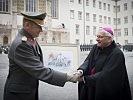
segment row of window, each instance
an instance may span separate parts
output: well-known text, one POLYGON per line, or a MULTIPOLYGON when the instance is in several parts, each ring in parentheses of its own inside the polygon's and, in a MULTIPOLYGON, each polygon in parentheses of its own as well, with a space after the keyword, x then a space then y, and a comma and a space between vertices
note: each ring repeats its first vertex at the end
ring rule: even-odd
MULTIPOLYGON (((24 0, 25 10, 27 12, 36 12, 37 11, 36 7, 37 9, 37 1, 35 0, 24 0)), ((11 0, 0 0, 0 12, 5 12, 9 13, 10 12, 11 0)))
POLYGON ((10 0, 0 0, 0 12, 9 12, 9 8, 10 0))
MULTIPOLYGON (((103 3, 103 8, 104 10, 108 9, 109 12, 110 10, 110 4, 103 3)), ((89 0, 85 0, 85 5, 88 6, 89 6, 91 1, 89 0)), ((96 7, 96 0, 93 0, 93 4, 92 4, 95 9, 96 7)), ((102 3, 103 2, 99 1, 99 9, 102 9, 102 3)), ((78 4, 82 4, 83 2, 83 0, 78 0, 78 4)), ((74 0, 70 0, 71 3, 74 3, 74 0)))
MULTIPOLYGON (((123 24, 128 24, 128 22, 132 22, 130 23, 133 23, 133 15, 131 15, 131 20, 132 21, 129 21, 130 18, 130 16, 125 16, 123 20, 125 20, 123 22, 125 23, 123 24)), ((118 19, 114 18, 114 24, 115 26, 117 21, 117 25, 120 25, 121 23, 121 19, 123 18, 116 18, 118 19)))
MULTIPOLYGON (((75 30, 77 35, 80 34, 80 25, 78 24, 75 25, 75 30)), ((90 26, 87 25, 86 28, 86 35, 90 35, 90 26)), ((96 26, 93 26, 93 35, 96 36, 96 32, 97 28, 96 26)), ((99 29, 101 28, 100 26, 99 29)))
MULTIPOLYGON (((98 3, 98 5, 99 7, 97 8, 102 9, 103 6, 103 10, 104 10, 108 9, 106 10, 110 11, 110 4, 104 3, 103 4, 100 0, 98 3)), ((117 12, 120 12, 120 5, 116 6, 113 6, 113 10, 115 13, 117 9, 117 12)), ((128 10, 128 4, 126 3, 123 4, 123 9, 124 11, 128 10)), ((85 5, 88 6, 90 5, 88 4, 92 1, 88 0, 85 0, 85 5)), ((96 2, 97 4, 96 0, 93 0, 93 4, 92 4, 95 9, 96 7, 96 2)), ((82 4, 83 0, 78 0, 78 4, 82 4)), ((131 1, 131 7, 133 10, 133 1, 131 1)), ((74 3, 74 0, 70 0, 70 2, 74 3)), ((129 4, 130 4, 130 3, 129 2, 129 4)), ((129 7, 129 9, 130 9, 130 8, 129 7)))
MULTIPOLYGON (((38 1, 36 0, 24 0, 24 8, 25 12, 36 12, 38 7, 38 1)), ((9 13, 10 12, 10 8, 11 0, 0 0, 0 12, 4 12, 9 13)), ((52 4, 51 8, 51 12, 53 13, 51 13, 53 18, 57 18, 58 16, 58 9, 59 11, 58 6, 58 0, 51 0, 51 6, 52 4)))
MULTIPOLYGON (((111 17, 110 17, 99 15, 99 23, 110 24, 111 24, 111 17)), ((116 21, 119 26, 121 23, 121 18, 117 18, 117 21, 115 17, 113 20, 115 26, 116 25, 116 21)), ((74 17, 74 10, 70 10, 70 19, 74 19, 75 15, 74 17)), ((78 20, 82 20, 82 12, 80 11, 78 11, 78 20)), ((90 21, 90 13, 86 13, 86 21, 90 21)), ((97 22, 97 15, 95 14, 91 15, 93 16, 93 22, 97 22)), ((128 17, 130 16, 125 16, 124 19, 124 24, 127 24, 128 22, 129 17, 128 19, 128 17)), ((131 21, 133 24, 133 15, 131 15, 131 21)))
MULTIPOLYGON (((130 28, 124 28, 124 36, 130 36, 128 35, 133 36, 133 28, 132 26, 132 31, 129 35, 128 29, 130 28)), ((75 25, 75 30, 77 35, 80 34, 80 25, 78 24, 75 25)), ((117 29, 117 31, 115 28, 114 33, 117 33, 116 36, 121 36, 122 34, 121 33, 121 29, 117 29)), ((86 35, 90 35, 90 26, 87 25, 86 28, 86 35)), ((92 31, 93 29, 92 33, 93 31, 93 36, 96 36, 97 28, 96 26, 91 27, 93 28, 92 31)), ((100 26, 99 29, 101 28, 100 26)))
MULTIPOLYGON (((133 26, 131 30, 132 32, 130 34, 128 30, 130 29, 128 28, 124 28, 124 36, 133 36, 133 28, 133 26)), ((121 34, 121 29, 117 29, 117 36, 119 37, 123 34, 121 34)), ((116 33, 116 30, 114 30, 115 31, 116 33)))
MULTIPOLYGON (((118 5, 113 7, 113 12, 115 12, 116 13, 116 11, 119 12, 122 10, 122 11, 127 11, 128 10, 128 7, 129 9, 133 9, 133 1, 131 1, 131 7, 130 6, 129 7, 127 3, 125 3, 123 4, 123 9, 121 8, 122 6, 121 5, 118 5)), ((129 4, 130 4, 130 3, 129 4)))
MULTIPOLYGON (((111 24, 111 17, 110 17, 99 15, 99 23, 103 23, 103 21, 106 25, 107 24, 107 20, 108 20, 108 24, 111 24), (104 22, 103 20, 104 18, 104 22)), ((74 19, 74 10, 70 10, 70 19, 74 19)), ((78 20, 82 20, 82 12, 80 11, 78 11, 78 20)), ((86 21, 90 21, 90 13, 86 13, 86 21)), ((94 14, 93 15, 93 22, 97 22, 97 18, 95 17, 98 15, 94 14)))
MULTIPOLYGON (((28 12, 36 12, 37 10, 37 4, 38 4, 36 0, 24 0, 25 7, 25 11, 28 12)), ((0 0, 0 12, 9 12, 11 1, 9 0, 0 0)), ((52 17, 57 18, 58 18, 58 0, 52 0, 51 3, 52 4, 51 9, 52 13, 52 17)), ((103 9, 106 10, 106 4, 107 6, 108 11, 110 11, 110 4, 103 3, 103 9)), ((115 12, 117 12, 115 11, 120 12, 120 5, 116 6, 118 7, 114 6, 113 9, 114 7, 113 11, 115 12)), ((82 17, 82 13, 80 10, 78 13, 78 19, 80 19, 81 21, 82 17)), ((70 14, 72 20, 74 17, 74 10, 72 10, 70 11, 71 15, 70 14)), ((124 3, 124 10, 127 10, 128 8, 128 7, 127 3, 124 3)), ((99 9, 102 9, 102 3, 103 2, 99 1, 99 9)), ((96 7, 96 0, 93 0, 93 7, 96 7)), ((89 5, 90 0, 86 0, 86 5, 89 5)), ((82 4, 83 0, 78 0, 78 3, 81 4, 82 4)), ((133 10, 133 1, 131 1, 131 7, 133 10)), ((88 16, 90 15, 86 14, 86 18, 89 19, 88 16)), ((74 0, 70 0, 70 2, 74 2, 74 0)))
MULTIPOLYGON (((24 0, 24 11, 27 12, 36 12, 38 7, 38 2, 40 1, 36 0, 24 0)), ((10 7, 11 9, 10 5, 11 7, 11 0, 0 0, 0 12, 9 13, 10 11, 10 7)), ((51 9, 52 13, 52 17, 57 18, 58 16, 58 9, 59 11, 58 6, 58 0, 51 0, 51 5, 52 5, 51 9)), ((17 2, 12 2, 15 3, 17 2)), ((15 6, 14 4, 13 6, 15 6)))

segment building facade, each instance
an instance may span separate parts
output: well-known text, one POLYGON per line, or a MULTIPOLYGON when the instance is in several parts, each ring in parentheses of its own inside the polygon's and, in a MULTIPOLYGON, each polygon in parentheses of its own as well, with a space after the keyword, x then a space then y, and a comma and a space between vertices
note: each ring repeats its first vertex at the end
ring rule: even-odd
POLYGON ((54 20, 54 15, 50 15, 53 13, 55 13, 55 9, 54 11, 51 10, 56 8, 54 6, 55 3, 58 6, 57 4, 58 3, 53 0, 1 0, 0 3, 0 46, 3 45, 10 45, 16 35, 17 35, 18 31, 22 28, 22 24, 23 16, 19 13, 24 12, 38 12, 36 13, 46 12, 47 14, 45 21, 45 28, 44 26, 43 31, 38 39, 40 43, 60 43, 68 43, 69 39, 69 33, 66 28, 63 28, 63 23, 59 23, 59 20, 58 22, 57 17, 55 21, 54 20))
POLYGON ((115 36, 114 35, 114 40, 122 45, 128 44, 129 43, 133 43, 133 4, 133 0, 65 0, 59 0, 59 20, 65 24, 70 32, 70 41, 71 43, 88 44, 92 44, 96 43, 96 34, 99 29, 99 28, 106 27, 110 27, 114 30, 115 36))
POLYGON ((106 27, 111 27, 114 31, 115 34, 114 39, 117 42, 123 45, 130 43, 133 43, 133 0, 117 0, 117 4, 115 0, 1 0, 0 3, 0 45, 6 45, 10 44, 18 32, 22 27, 22 19, 23 17, 19 14, 22 12, 46 12, 47 16, 45 20, 45 25, 44 30, 41 34, 39 38, 40 43, 56 43, 87 44, 92 44, 96 43, 96 34, 99 29, 99 28, 106 27))

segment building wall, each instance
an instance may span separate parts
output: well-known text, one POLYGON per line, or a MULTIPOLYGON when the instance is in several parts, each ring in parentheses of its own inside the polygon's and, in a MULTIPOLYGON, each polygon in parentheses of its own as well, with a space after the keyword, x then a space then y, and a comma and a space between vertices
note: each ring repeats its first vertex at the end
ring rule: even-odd
MULTIPOLYGON (((78 39, 79 40, 79 44, 90 44, 91 39, 94 42, 92 43, 96 43, 95 40, 96 37, 93 34, 93 26, 96 26, 96 31, 98 31, 99 27, 103 27, 107 26, 113 28, 114 28, 113 21, 113 19, 112 21, 114 15, 115 15, 112 10, 113 8, 113 2, 105 0, 101 0, 102 4, 102 8, 100 11, 98 8, 98 1, 96 0, 96 6, 94 9, 93 4, 93 0, 89 0, 90 2, 89 1, 89 6, 86 6, 85 0, 81 0, 81 4, 78 3, 78 0, 74 0, 74 2, 70 2, 69 0, 59 0, 59 19, 62 23, 63 22, 70 32, 70 43, 76 43, 74 42, 78 39), (111 24, 109 24, 99 23, 99 15, 110 17, 112 18, 111 20, 111 24), (103 3, 106 3, 111 5, 110 11, 109 12, 106 10, 103 10, 103 3), (79 34, 76 34, 75 30, 75 26, 77 23, 80 27, 79 34), (88 35, 86 35, 86 25, 90 26, 90 34, 88 35), (74 10, 74 19, 70 19, 70 10, 74 10), (80 21, 78 18, 78 11, 81 11, 82 13, 82 18, 80 21), (89 13, 90 15, 90 20, 88 21, 86 21, 86 13, 89 13), (96 14, 96 22, 93 22, 93 14, 96 14)), ((107 9, 107 7, 105 8, 107 9)))
POLYGON ((83 1, 85 2, 86 0, 81 0, 82 3, 80 4, 78 4, 78 1, 80 0, 74 0, 74 2, 70 2, 70 0, 66 1, 67 0, 59 0, 59 21, 63 22, 70 32, 70 43, 75 43, 76 39, 78 39, 80 44, 85 44, 96 43, 95 39, 96 39, 95 35, 93 35, 93 26, 96 26, 96 32, 98 31, 100 27, 111 27, 114 31, 115 37, 114 35, 114 39, 117 43, 118 42, 123 45, 127 43, 124 41, 128 40, 128 43, 133 43, 133 31, 132 26, 133 28, 133 22, 131 17, 133 14, 133 10, 131 2, 132 0, 124 1, 126 0, 121 0, 117 2, 117 5, 120 5, 120 12, 118 12, 117 17, 121 19, 121 24, 119 25, 117 25, 117 29, 120 29, 121 31, 121 36, 117 36, 116 33, 115 28, 116 30, 116 26, 114 23, 114 18, 116 18, 116 13, 112 10, 114 10, 115 2, 111 0, 100 0, 96 0, 96 6, 94 9, 93 4, 93 0, 89 0, 89 6, 86 6, 85 3, 83 5, 83 1), (111 17, 111 23, 109 24, 107 23, 106 25, 104 22, 100 23, 99 20, 99 15, 102 15, 102 21, 104 21, 103 16, 111 17), (80 26, 80 33, 78 34, 75 33, 75 24, 79 24, 80 26), (87 21, 83 18, 86 18, 85 14, 86 12, 90 14, 90 19, 91 20, 87 21), (90 34, 88 35, 86 35, 86 25, 90 26, 90 34), (70 10, 74 10, 74 19, 70 19, 70 10), (82 20, 78 20, 78 11, 81 11, 82 13, 82 20), (124 36, 124 28, 128 28, 128 36, 124 36), (127 16, 128 16, 128 22, 126 25, 124 22, 124 17, 127 16), (127 3, 128 9, 127 11, 124 11, 124 3, 127 3), (93 22, 93 14, 96 14, 96 22, 93 22), (100 10, 99 7, 99 1, 101 1, 102 5, 102 7, 100 10), (106 3, 106 10, 103 9, 103 2, 104 3, 106 3), (110 4, 110 11, 107 10, 107 4, 110 4))
MULTIPOLYGON (((4 12, 0 12, 0 45, 4 45, 11 44, 11 43, 17 34, 19 29, 23 28, 22 27, 22 20, 23 18, 20 13, 23 12, 25 12, 25 0, 11 0, 8 6, 9 7, 9 11, 8 13, 4 12), (8 37, 8 43, 6 44, 4 44, 4 38, 5 36, 8 37)), ((37 12, 46 12, 46 0, 38 0, 36 1, 37 3, 37 12)))
MULTIPOLYGON (((93 29, 94 25, 96 28, 96 32, 102 27, 111 27, 114 31, 116 27, 116 25, 114 25, 114 18, 116 18, 116 14, 113 11, 115 4, 115 2, 111 0, 96 0, 96 6, 94 9, 93 4, 93 0, 89 0, 89 6, 86 6, 85 0, 81 0, 81 4, 78 3, 79 0, 74 0, 74 2, 70 2, 70 0, 59 0, 58 9, 58 18, 54 19, 51 16, 51 0, 37 0, 37 12, 46 12, 47 16, 45 20, 45 30, 39 38, 42 44, 47 42, 52 43, 53 41, 53 37, 57 38, 55 43, 78 43, 75 41, 79 40, 79 44, 92 44, 96 43, 95 38, 96 40, 96 37, 93 33, 93 29), (106 16, 111 18, 111 22, 110 24, 106 23, 105 25, 103 16, 106 16), (65 28, 55 28, 54 25, 57 21, 59 24, 59 26, 62 22, 65 26, 65 28), (74 19, 70 19, 70 10, 74 10, 74 19), (76 30, 75 26, 77 23, 80 27, 79 28, 79 34, 76 34, 76 30), (80 21, 78 18, 78 11, 82 12, 82 18, 80 21), (86 28, 87 24, 90 28, 90 34, 86 34, 86 28), (90 16, 89 21, 86 21, 86 13, 89 13, 90 16), (96 14, 96 22, 93 22, 93 14, 96 14), (102 15, 102 23, 99 22, 99 15, 102 15), (110 4, 110 11, 107 10, 107 4, 110 4), (106 4, 106 10, 103 9, 103 5, 105 2, 106 4), (101 10, 100 8, 99 10, 99 2, 101 2, 102 6, 101 10)), ((18 32, 19 29, 22 28, 22 18, 23 18, 20 14, 20 12, 25 11, 25 0, 11 0, 10 7, 10 12, 8 13, 0 13, 0 44, 3 44, 3 36, 7 36, 10 44, 13 39, 18 32)), ((121 36, 114 36, 114 40, 118 40, 116 41, 123 45, 127 43, 133 43, 133 17, 132 19, 133 14, 133 10, 131 1, 133 1, 133 0, 121 0, 117 2, 119 7, 120 4, 120 12, 118 12, 118 16, 117 17, 121 19, 121 24, 117 25, 117 28, 121 30, 121 36), (124 17, 128 15, 128 23, 124 24, 124 17), (125 36, 124 28, 128 28, 128 36, 125 36), (127 11, 124 11, 124 3, 127 3, 127 7, 128 7, 127 11)))
POLYGON ((132 3, 130 2, 133 2, 133 0, 120 0, 122 1, 118 1, 118 5, 122 6, 121 7, 121 9, 119 10, 122 10, 118 13, 118 17, 121 18, 121 23, 122 24, 118 25, 118 29, 121 29, 121 35, 122 36, 118 37, 118 42, 122 44, 126 44, 126 42, 124 41, 128 40, 128 43, 133 43, 133 29, 132 31, 133 24, 133 20, 132 15, 133 17, 133 12, 132 3), (123 35, 126 34, 124 32, 124 28, 128 28, 128 36, 123 35), (124 23, 124 17, 125 17, 128 16, 128 23, 124 23), (124 10, 124 3, 127 3, 127 10, 124 10))

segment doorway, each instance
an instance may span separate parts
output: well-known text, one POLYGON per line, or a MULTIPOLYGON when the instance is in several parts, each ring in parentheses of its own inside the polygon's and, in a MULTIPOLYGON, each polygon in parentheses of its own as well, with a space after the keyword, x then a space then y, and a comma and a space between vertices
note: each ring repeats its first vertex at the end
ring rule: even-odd
POLYGON ((8 38, 9 37, 5 36, 3 38, 3 45, 9 44, 8 43, 8 38))

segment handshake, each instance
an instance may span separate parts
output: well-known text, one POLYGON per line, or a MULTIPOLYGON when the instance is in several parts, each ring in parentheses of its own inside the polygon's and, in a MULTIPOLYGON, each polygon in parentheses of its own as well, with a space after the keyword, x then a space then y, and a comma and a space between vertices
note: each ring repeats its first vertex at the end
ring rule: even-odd
POLYGON ((80 70, 77 71, 72 74, 74 75, 67 74, 67 81, 75 83, 78 81, 83 81, 83 76, 82 78, 83 72, 80 70))

